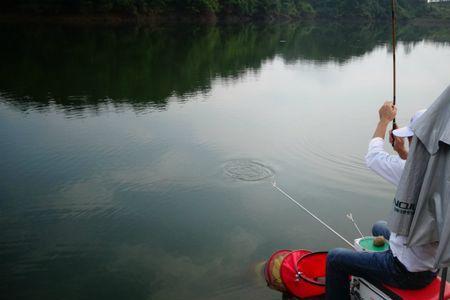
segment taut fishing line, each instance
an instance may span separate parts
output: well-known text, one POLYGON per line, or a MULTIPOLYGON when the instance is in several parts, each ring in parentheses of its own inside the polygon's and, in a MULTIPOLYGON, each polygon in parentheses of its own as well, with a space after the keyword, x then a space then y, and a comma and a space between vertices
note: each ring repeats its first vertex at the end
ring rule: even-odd
POLYGON ((225 175, 233 179, 243 181, 260 181, 264 180, 268 178, 272 178, 272 186, 279 192, 311 216, 338 237, 351 247, 355 249, 355 246, 335 230, 297 201, 291 196, 277 185, 275 179, 275 175, 273 171, 267 166, 259 162, 253 160, 243 159, 236 159, 226 162, 223 166, 225 175))
POLYGON ((299 207, 306 212, 325 227, 354 249, 356 249, 355 246, 330 226, 327 224, 301 204, 292 197, 277 185, 275 180, 273 180, 272 184, 274 188, 299 207))

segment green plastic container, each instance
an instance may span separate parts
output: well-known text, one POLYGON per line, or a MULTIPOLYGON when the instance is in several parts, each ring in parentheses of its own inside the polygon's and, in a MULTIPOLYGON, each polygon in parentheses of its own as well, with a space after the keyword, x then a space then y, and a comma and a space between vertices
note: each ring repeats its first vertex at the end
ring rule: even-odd
POLYGON ((366 237, 355 240, 355 244, 356 244, 358 249, 359 247, 361 251, 374 252, 380 252, 387 251, 389 248, 389 243, 386 239, 384 246, 375 246, 373 245, 373 241, 375 237, 371 236, 368 237, 366 237))

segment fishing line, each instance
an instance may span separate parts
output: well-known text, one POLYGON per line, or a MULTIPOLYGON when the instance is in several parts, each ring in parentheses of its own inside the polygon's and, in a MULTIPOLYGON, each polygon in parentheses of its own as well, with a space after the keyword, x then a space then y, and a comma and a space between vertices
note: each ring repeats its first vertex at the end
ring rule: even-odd
POLYGON ((275 179, 272 183, 273 187, 299 207, 319 222, 325 227, 333 233, 350 246, 354 249, 356 250, 355 246, 335 230, 323 221, 310 211, 301 204, 294 199, 287 193, 279 187, 277 185, 275 179))

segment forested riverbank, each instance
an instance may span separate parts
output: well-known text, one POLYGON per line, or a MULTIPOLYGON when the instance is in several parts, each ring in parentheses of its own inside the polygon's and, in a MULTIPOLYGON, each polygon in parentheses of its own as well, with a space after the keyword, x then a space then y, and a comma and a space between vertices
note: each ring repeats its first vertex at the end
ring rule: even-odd
MULTIPOLYGON (((0 56, 4 58, 3 71, 0 75, 0 96, 8 103, 24 111, 33 109, 46 111, 50 107, 64 110, 68 115, 82 113, 85 109, 98 110, 108 102, 119 108, 125 104, 138 110, 148 107, 165 108, 170 98, 175 96, 181 99, 197 94, 207 94, 217 78, 232 82, 239 79, 249 71, 258 73, 266 62, 278 57, 288 64, 303 62, 313 65, 325 65, 332 63, 343 65, 354 59, 363 57, 378 47, 390 45, 390 23, 369 24, 365 23, 295 22, 286 22, 282 24, 236 24, 211 26, 195 25, 181 26, 177 25, 158 28, 143 26, 131 26, 100 28, 93 26, 82 27, 72 26, 49 26, 5 25, 0 30, 2 40, 8 41, 0 50, 0 56), (28 45, 40 45, 35 48, 28 45)), ((403 24, 398 31, 399 44, 408 52, 416 45, 422 42, 430 42, 441 45, 450 44, 450 29, 446 26, 418 26, 411 24, 403 24)))
MULTIPOLYGON (((121 22, 126 21, 150 21, 179 20, 192 21, 263 20, 286 19, 356 19, 373 20, 390 18, 391 0, 385 0, 101 0, 97 1, 87 0, 54 0, 50 1, 28 0, 7 0, 1 2, 0 7, 2 19, 28 21, 36 19, 55 20, 92 21, 96 20, 121 22)), ((448 4, 429 4, 423 0, 398 0, 398 14, 400 19, 450 19, 450 9, 448 4)))

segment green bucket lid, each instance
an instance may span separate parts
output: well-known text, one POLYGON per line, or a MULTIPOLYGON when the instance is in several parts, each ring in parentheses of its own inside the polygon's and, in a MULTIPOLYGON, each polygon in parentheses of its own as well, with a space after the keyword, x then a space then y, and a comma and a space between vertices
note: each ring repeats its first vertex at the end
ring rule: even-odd
POLYGON ((385 251, 389 249, 389 243, 386 239, 385 242, 386 243, 382 246, 377 246, 373 245, 373 243, 374 237, 366 237, 359 240, 359 243, 360 247, 367 251, 374 252, 380 252, 385 251))

